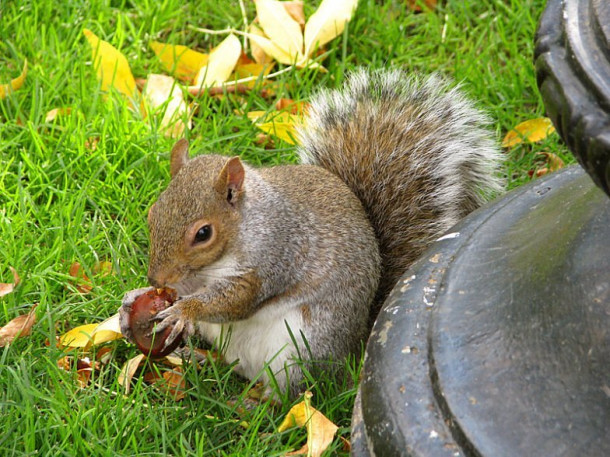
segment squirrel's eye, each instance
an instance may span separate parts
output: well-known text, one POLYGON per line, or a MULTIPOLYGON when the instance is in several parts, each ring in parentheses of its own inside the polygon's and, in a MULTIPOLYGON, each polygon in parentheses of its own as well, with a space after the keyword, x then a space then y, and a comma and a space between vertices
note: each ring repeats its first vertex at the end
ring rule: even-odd
POLYGON ((207 241, 211 239, 212 233, 212 226, 210 225, 205 225, 201 227, 200 227, 196 233, 194 239, 194 243, 202 243, 207 241))

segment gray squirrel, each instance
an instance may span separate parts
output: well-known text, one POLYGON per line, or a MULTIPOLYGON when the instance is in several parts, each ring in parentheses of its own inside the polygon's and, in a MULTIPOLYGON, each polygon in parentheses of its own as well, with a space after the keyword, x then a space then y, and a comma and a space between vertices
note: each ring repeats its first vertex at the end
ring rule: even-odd
MULTIPOLYGON (((488 129, 490 121, 459 90, 435 75, 422 80, 399 70, 359 70, 350 75, 343 90, 321 91, 312 101, 299 136, 301 164, 254 168, 235 158, 204 154, 189 160, 187 140, 180 140, 171 151, 171 182, 149 211, 150 247, 148 279, 151 286, 176 288, 180 299, 158 315, 157 330, 173 328, 166 344, 180 336, 186 338, 195 334, 222 347, 225 361, 237 362, 237 372, 251 379, 261 374, 267 384, 273 375, 280 389, 296 394, 303 376, 296 357, 306 362, 342 358, 359 351, 384 300, 399 278, 429 244, 503 188, 499 176, 500 154, 493 135, 488 129)), ((135 297, 151 288, 127 292, 120 310, 123 334, 131 338, 127 317, 135 297)))

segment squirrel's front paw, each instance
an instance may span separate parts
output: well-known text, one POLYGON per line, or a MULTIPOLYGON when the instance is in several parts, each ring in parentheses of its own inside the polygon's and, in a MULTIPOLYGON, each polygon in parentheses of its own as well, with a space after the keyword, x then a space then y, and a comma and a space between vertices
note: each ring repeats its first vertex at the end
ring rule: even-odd
POLYGON ((131 313, 133 302, 141 295, 154 289, 151 287, 142 288, 136 289, 126 292, 122 300, 122 304, 118 311, 119 313, 119 319, 121 331, 124 337, 128 340, 132 342, 134 341, 133 334, 129 320, 129 315, 131 313))
POLYGON ((192 321, 185 316, 181 300, 178 300, 170 307, 158 313, 155 319, 160 321, 155 327, 155 332, 158 333, 163 331, 167 328, 173 328, 164 343, 164 348, 173 343, 176 338, 180 337, 184 340, 193 335, 195 331, 192 321))

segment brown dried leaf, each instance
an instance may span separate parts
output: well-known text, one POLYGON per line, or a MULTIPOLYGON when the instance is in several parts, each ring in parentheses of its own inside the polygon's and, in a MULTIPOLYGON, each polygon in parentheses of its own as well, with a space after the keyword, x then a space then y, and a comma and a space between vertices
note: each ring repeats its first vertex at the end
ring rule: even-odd
POLYGON ((14 282, 12 283, 0 283, 0 297, 1 297, 10 293, 13 292, 14 288, 20 283, 20 278, 16 270, 11 266, 9 266, 9 270, 10 269, 13 276, 14 282))
POLYGON ((275 105, 275 109, 278 111, 286 111, 293 115, 304 115, 309 107, 309 103, 303 102, 295 102, 294 100, 285 98, 280 98, 275 105))
POLYGON ((98 137, 89 137, 85 142, 84 147, 85 145, 85 148, 91 151, 96 151, 100 138, 98 137))
MULTIPOLYGON (((256 43, 256 41, 250 38, 250 43, 251 53, 256 63, 263 64, 267 64, 273 62, 273 57, 266 53, 264 49, 256 43)), ((266 39, 264 33, 256 24, 252 23, 248 29, 248 38, 254 35, 258 37, 266 39)))
POLYGON ((118 379, 118 383, 125 388, 125 394, 129 394, 131 387, 131 381, 137 370, 142 363, 146 357, 144 354, 140 354, 135 357, 127 361, 123 367, 119 375, 118 379))
POLYGON ((186 385, 186 381, 184 378, 184 373, 180 367, 177 367, 172 370, 164 372, 163 375, 164 382, 160 382, 156 384, 159 388, 166 391, 176 401, 182 400, 185 396, 186 385))
POLYGON ((437 0, 406 0, 407 7, 416 12, 429 11, 436 9, 437 4, 437 0))
POLYGON ((545 152, 541 152, 537 154, 544 157, 545 157, 549 170, 552 172, 556 171, 565 167, 565 163, 560 157, 553 153, 545 152))
POLYGON ((84 272, 84 270, 79 262, 75 262, 70 265, 69 271, 69 275, 76 279, 79 284, 76 287, 77 291, 84 294, 88 293, 92 290, 93 286, 90 279, 88 277, 84 272))
POLYGON ((21 315, 13 319, 3 327, 0 328, 0 347, 3 347, 11 343, 14 339, 27 336, 31 333, 31 328, 36 321, 35 308, 36 310, 37 305, 33 305, 28 314, 21 315))
POLYGON ((159 390, 171 396, 176 401, 180 401, 185 397, 186 383, 183 372, 181 367, 176 367, 171 370, 164 371, 162 375, 157 371, 149 371, 144 376, 144 381, 151 384, 159 390))
POLYGON ((295 0, 293 1, 283 1, 282 5, 290 16, 300 25, 302 29, 304 28, 306 21, 303 6, 303 2, 299 0, 295 0))
MULTIPOLYGON (((77 286, 76 287, 77 291, 84 294, 91 292, 93 288, 93 284, 90 278, 85 273, 83 268, 79 262, 73 262, 69 268, 69 275, 76 279, 77 286)), ((92 271, 96 276, 105 277, 112 273, 112 264, 107 261, 97 262, 93 267, 92 271)))
MULTIPOLYGON (((94 370, 99 370, 100 364, 91 360, 88 356, 83 358, 76 360, 76 369, 75 376, 80 388, 85 388, 89 383, 92 374, 94 370)), ((58 367, 63 370, 69 372, 73 372, 74 360, 73 356, 65 356, 57 361, 58 367)))

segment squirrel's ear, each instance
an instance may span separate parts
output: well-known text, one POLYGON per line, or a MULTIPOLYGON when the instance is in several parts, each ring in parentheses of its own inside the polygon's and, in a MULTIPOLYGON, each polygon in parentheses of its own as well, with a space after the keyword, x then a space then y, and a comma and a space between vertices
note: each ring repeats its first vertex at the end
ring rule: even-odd
POLYGON ((178 172, 188 161, 188 150, 189 144, 186 139, 182 138, 174 145, 171 151, 170 162, 170 169, 171 177, 174 178, 178 172))
POLYGON ((227 200, 230 204, 234 204, 243 190, 243 184, 245 176, 245 170, 239 157, 234 157, 227 160, 216 181, 214 187, 219 193, 226 196, 227 200))

